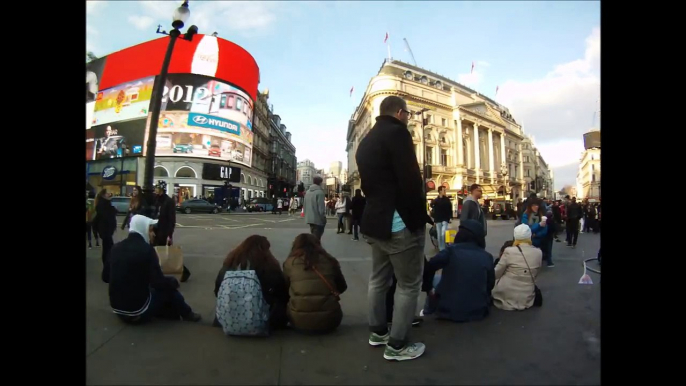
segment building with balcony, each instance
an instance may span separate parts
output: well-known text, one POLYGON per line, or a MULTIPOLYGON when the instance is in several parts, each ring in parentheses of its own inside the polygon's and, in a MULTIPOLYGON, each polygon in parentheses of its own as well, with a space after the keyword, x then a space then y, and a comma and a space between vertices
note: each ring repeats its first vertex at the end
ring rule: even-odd
POLYGON ((268 157, 266 158, 267 186, 267 197, 288 197, 292 196, 297 183, 296 179, 297 161, 295 154, 296 150, 291 141, 292 135, 287 129, 286 125, 281 122, 281 117, 273 112, 273 105, 269 105, 269 93, 267 89, 257 101, 267 107, 268 122, 269 128, 269 138, 268 157))
POLYGON ((315 166, 313 162, 308 159, 297 163, 297 175, 296 180, 303 183, 305 190, 306 190, 313 184, 313 180, 314 176, 318 175, 318 171, 315 166))
MULTIPOLYGON (((431 166, 431 175, 425 176, 429 186, 446 186, 449 195, 463 197, 468 186, 474 183, 482 184, 484 194, 487 198, 512 200, 527 194, 524 170, 523 145, 526 137, 520 124, 516 122, 507 108, 469 88, 452 80, 418 67, 396 60, 385 60, 377 75, 370 80, 360 103, 353 113, 348 125, 346 150, 348 155, 348 184, 353 190, 360 187, 360 178, 354 157, 359 144, 373 126, 382 100, 391 95, 399 96, 407 101, 408 109, 415 112, 425 108, 429 110, 424 113, 425 123, 422 131, 422 117, 413 114, 408 124, 414 143, 414 148, 420 168, 425 155, 427 164, 431 166)), ((535 178, 534 161, 532 157, 530 169, 534 172, 530 178, 535 178)), ((430 198, 437 196, 436 190, 432 190, 426 195, 430 198)))
POLYGON ((584 151, 581 156, 577 178, 577 182, 576 193, 578 194, 577 199, 588 199, 592 202, 596 200, 600 200, 601 194, 601 177, 600 148, 592 148, 584 151))

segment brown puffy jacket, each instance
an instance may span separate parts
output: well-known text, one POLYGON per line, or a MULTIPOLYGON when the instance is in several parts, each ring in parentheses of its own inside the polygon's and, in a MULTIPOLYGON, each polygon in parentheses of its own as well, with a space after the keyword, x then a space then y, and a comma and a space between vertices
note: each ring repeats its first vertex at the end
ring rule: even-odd
MULTIPOLYGON (((342 311, 339 303, 325 282, 312 270, 305 270, 304 260, 299 257, 290 257, 283 263, 283 270, 290 297, 287 310, 289 321, 296 330, 315 332, 325 332, 333 330, 340 325, 342 318, 342 311)), ((319 261, 316 268, 335 290, 342 293, 348 288, 340 268, 338 261, 333 257, 320 256, 319 261)))

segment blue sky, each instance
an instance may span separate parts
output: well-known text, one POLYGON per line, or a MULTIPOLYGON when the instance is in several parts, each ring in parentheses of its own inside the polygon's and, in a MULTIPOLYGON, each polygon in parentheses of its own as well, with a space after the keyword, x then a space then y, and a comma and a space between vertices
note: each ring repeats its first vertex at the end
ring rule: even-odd
MULTIPOLYGON (((600 95, 600 3, 591 1, 552 2, 426 2, 403 1, 367 2, 256 2, 190 1, 191 17, 187 24, 197 24, 201 33, 218 32, 219 37, 233 41, 248 50, 256 59, 261 71, 260 91, 269 88, 271 103, 291 132, 298 160, 311 159, 318 167, 327 168, 332 160, 346 163, 345 138, 348 121, 371 77, 377 73, 388 52, 383 37, 388 31, 392 57, 407 62, 411 60, 403 45, 403 38, 407 38, 419 66, 468 85, 508 106, 517 120, 523 123, 525 132, 533 135, 544 157, 556 172, 556 189, 574 182, 576 171, 570 164, 576 164, 583 149, 582 136, 591 126, 600 95), (475 74, 470 74, 471 61, 476 62, 475 74), (349 92, 354 85, 355 91, 351 99, 349 92)), ((182 1, 87 1, 87 49, 100 56, 158 37, 155 32, 158 23, 170 30, 171 14, 182 1)))

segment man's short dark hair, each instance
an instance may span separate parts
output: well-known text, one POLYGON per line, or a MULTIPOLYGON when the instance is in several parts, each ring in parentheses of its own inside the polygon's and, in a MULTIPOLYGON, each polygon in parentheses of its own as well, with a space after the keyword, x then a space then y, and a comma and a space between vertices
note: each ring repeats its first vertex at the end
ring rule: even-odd
POLYGON ((476 189, 482 187, 478 184, 472 184, 469 189, 469 191, 470 193, 476 189))
POLYGON ((401 98, 397 96, 389 96, 382 101, 380 105, 380 115, 385 115, 394 116, 400 110, 406 108, 406 102, 401 98))
POLYGON ((313 179, 313 183, 317 185, 320 185, 323 181, 323 180, 321 176, 315 176, 313 179))
POLYGON ((567 195, 566 194, 565 199, 570 199, 570 197, 571 196, 567 195))

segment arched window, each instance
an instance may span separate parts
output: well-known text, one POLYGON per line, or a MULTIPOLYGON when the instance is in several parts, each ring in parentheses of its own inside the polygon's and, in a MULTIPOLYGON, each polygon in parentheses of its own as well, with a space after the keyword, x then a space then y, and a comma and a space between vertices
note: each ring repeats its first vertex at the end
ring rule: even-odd
POLYGON ((240 182, 245 184, 246 180, 245 176, 242 172, 241 175, 241 180, 240 182))
POLYGON ((252 185, 252 180, 251 176, 249 176, 247 177, 248 183, 248 185, 252 185))
POLYGON ((197 178, 197 174, 196 174, 195 170, 188 166, 181 166, 176 172, 175 177, 180 178, 197 178))
POLYGON ((169 177, 169 171, 163 166, 157 165, 159 166, 155 166, 154 171, 154 177, 169 177))

